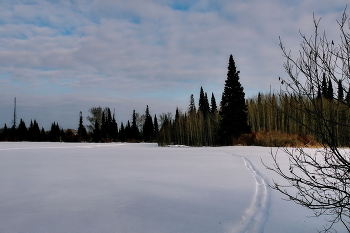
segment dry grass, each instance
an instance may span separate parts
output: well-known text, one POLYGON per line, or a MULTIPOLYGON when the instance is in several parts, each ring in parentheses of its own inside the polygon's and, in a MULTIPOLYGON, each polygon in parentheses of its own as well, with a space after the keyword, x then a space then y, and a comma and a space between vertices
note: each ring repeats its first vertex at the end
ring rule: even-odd
POLYGON ((321 145, 315 141, 313 137, 309 135, 293 134, 289 134, 279 131, 273 131, 269 132, 253 132, 249 134, 242 134, 239 138, 234 140, 235 145, 257 146, 272 147, 310 147, 314 148, 316 147, 320 147, 321 145))

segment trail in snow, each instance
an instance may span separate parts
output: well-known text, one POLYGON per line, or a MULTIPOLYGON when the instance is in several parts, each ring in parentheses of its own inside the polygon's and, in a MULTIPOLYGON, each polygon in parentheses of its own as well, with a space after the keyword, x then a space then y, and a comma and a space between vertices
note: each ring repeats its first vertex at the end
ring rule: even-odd
POLYGON ((233 232, 242 233, 264 233, 264 226, 267 220, 269 214, 270 202, 270 192, 268 183, 265 179, 254 166, 250 160, 242 156, 231 154, 235 156, 242 158, 246 167, 250 171, 253 176, 255 180, 256 187, 255 188, 255 193, 252 201, 249 207, 245 211, 240 222, 236 224, 234 228, 233 227, 233 232))

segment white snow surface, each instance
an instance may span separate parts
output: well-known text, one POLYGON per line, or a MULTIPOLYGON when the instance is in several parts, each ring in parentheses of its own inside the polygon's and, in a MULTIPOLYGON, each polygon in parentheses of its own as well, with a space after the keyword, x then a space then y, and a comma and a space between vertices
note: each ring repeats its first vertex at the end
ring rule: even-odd
MULTIPOLYGON (((268 186, 272 179, 283 182, 281 178, 263 166, 261 159, 267 164, 272 165, 271 148, 255 147, 239 147, 195 148, 179 146, 169 147, 159 147, 155 144, 139 144, 117 143, 104 144, 66 143, 33 143, 25 142, 17 143, 1 142, 0 147, 0 233, 47 233, 76 232, 87 233, 91 232, 171 233, 180 232, 197 233, 244 232, 248 233, 277 232, 317 232, 326 223, 323 218, 313 218, 313 212, 291 202, 282 200, 282 195, 268 186)), ((281 150, 281 166, 286 166, 288 161, 281 150)))

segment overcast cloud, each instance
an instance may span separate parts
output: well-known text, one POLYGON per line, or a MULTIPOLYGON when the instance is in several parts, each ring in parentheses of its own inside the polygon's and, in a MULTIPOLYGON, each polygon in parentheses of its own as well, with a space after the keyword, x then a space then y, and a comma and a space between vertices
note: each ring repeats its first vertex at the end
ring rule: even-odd
POLYGON ((288 49, 298 52, 300 40, 299 30, 308 35, 313 34, 312 14, 322 18, 321 28, 325 30, 330 38, 338 39, 336 23, 348 1, 344 0, 264 0, 249 0, 245 1, 227 0, 127 0, 4 0, 0 5, 0 128, 5 124, 10 125, 13 116, 13 99, 17 97, 17 115, 29 125, 31 119, 36 119, 41 126, 48 130, 52 122, 56 121, 64 128, 77 128, 80 110, 85 118, 88 114, 88 109, 97 106, 115 108, 118 123, 131 119, 133 109, 143 114, 148 104, 152 115, 164 112, 174 112, 176 107, 186 111, 191 93, 198 99, 201 85, 210 96, 212 91, 219 103, 226 77, 229 54, 233 54, 247 98, 261 92, 279 89, 278 76, 285 76, 283 65, 284 60, 278 45, 280 36, 288 49))

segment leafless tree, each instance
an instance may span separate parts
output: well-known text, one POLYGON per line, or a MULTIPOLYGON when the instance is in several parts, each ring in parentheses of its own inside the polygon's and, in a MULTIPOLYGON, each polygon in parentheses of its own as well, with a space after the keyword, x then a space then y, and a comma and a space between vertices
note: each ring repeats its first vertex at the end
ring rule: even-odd
MULTIPOLYGON (((348 100, 338 99, 336 94, 329 98, 322 97, 322 82, 325 76, 328 82, 339 83, 349 86, 350 80, 350 22, 345 8, 341 18, 337 23, 340 31, 340 38, 329 40, 324 32, 320 34, 319 29, 320 20, 314 19, 314 33, 310 38, 300 32, 302 40, 298 58, 293 58, 292 53, 286 50, 282 42, 280 42, 280 47, 286 60, 284 66, 288 79, 279 78, 283 86, 283 94, 288 94, 295 97, 295 101, 291 104, 293 108, 303 111, 308 120, 293 118, 309 130, 323 144, 323 148, 312 150, 300 148, 286 148, 282 149, 284 155, 289 157, 289 167, 283 167, 279 161, 280 153, 272 153, 273 165, 264 165, 269 169, 275 172, 286 180, 287 185, 273 181, 271 187, 285 195, 287 199, 313 210, 316 216, 325 216, 329 223, 323 227, 322 232, 328 232, 332 230, 335 224, 339 223, 343 225, 346 230, 350 233, 350 153, 349 149, 343 149, 344 145, 349 146, 349 131, 350 123, 348 117, 341 117, 347 115, 350 106, 348 100)), ((348 87, 344 93, 349 96, 348 87)))

